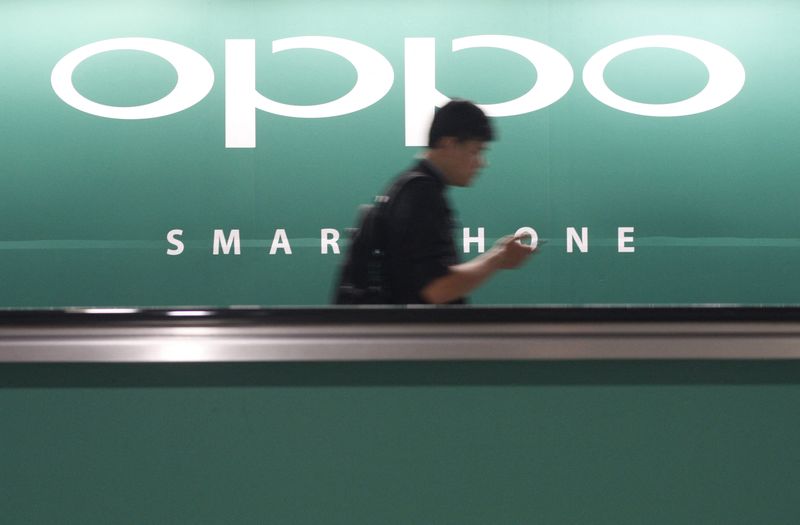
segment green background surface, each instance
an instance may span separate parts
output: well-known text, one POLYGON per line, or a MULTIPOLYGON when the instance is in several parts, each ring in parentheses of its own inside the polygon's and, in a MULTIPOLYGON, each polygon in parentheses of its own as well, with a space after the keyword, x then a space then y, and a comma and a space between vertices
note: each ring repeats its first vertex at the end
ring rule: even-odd
POLYGON ((800 362, 623 362, 350 363, 158 365, 0 365, 0 515, 4 524, 92 523, 463 524, 796 524, 800 519, 799 385, 800 362))
MULTIPOLYGON (((357 205, 366 202, 419 151, 404 146, 403 38, 436 37, 438 87, 443 93, 491 104, 515 98, 529 89, 537 74, 522 58, 502 50, 449 51, 453 38, 485 34, 513 35, 541 41, 563 53, 576 72, 573 87, 558 103, 534 113, 497 119, 500 141, 492 146, 489 166, 472 189, 451 191, 462 226, 486 228, 487 243, 526 224, 551 241, 527 267, 500 276, 472 296, 475 304, 698 304, 703 303, 796 304, 800 283, 794 276, 798 250, 797 211, 800 123, 796 87, 800 82, 800 6, 795 2, 516 1, 368 2, 263 1, 77 2, 4 0, 0 5, 0 96, 0 307, 231 305, 315 305, 328 303, 333 276, 342 256, 319 254, 319 229, 351 227, 357 205), (50 87, 50 72, 59 59, 78 46, 127 35, 176 41, 201 53, 215 69, 216 81, 211 93, 197 105, 176 115, 141 121, 112 120, 85 114, 63 103, 50 87), (681 118, 650 118, 619 112, 593 99, 581 82, 582 67, 595 52, 622 39, 655 34, 685 35, 708 40, 730 50, 745 66, 747 81, 738 97, 714 111, 681 118), (298 50, 271 55, 272 40, 305 35, 337 36, 363 43, 385 55, 395 70, 395 84, 385 98, 367 109, 341 117, 309 120, 257 114, 257 149, 224 148, 224 40, 236 38, 257 39, 257 89, 270 98, 292 104, 314 104, 336 99, 352 87, 356 72, 344 59, 322 51, 298 50), (243 255, 212 256, 213 229, 241 229, 243 255), (565 252, 566 227, 590 229, 590 253, 565 252), (635 254, 616 253, 617 227, 636 227, 635 254), (268 255, 275 228, 286 228, 295 254, 268 255), (188 249, 179 257, 168 257, 167 231, 183 228, 188 249)), ((75 70, 74 84, 86 97, 111 105, 138 105, 169 93, 178 76, 168 63, 148 53, 117 51, 90 58, 75 70)), ((692 56, 673 50, 651 49, 631 52, 612 62, 605 75, 610 88, 634 100, 655 103, 679 101, 701 90, 708 78, 704 66, 692 56)))

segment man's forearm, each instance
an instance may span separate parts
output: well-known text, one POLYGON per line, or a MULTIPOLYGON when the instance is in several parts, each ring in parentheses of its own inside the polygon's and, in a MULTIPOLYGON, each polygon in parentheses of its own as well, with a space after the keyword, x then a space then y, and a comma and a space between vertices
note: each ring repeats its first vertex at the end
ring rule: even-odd
POLYGON ((498 256, 494 251, 489 251, 467 262, 449 267, 448 273, 428 284, 421 292, 422 298, 427 302, 433 304, 444 304, 463 297, 479 286, 492 275, 501 268, 498 256))

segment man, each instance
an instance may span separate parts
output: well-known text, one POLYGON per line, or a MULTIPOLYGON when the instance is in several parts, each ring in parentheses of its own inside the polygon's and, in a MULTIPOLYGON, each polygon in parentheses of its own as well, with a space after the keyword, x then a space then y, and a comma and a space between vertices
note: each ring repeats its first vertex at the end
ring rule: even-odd
POLYGON ((485 163, 483 156, 487 142, 493 140, 494 134, 489 120, 479 107, 468 101, 454 99, 436 112, 430 129, 428 150, 418 164, 396 178, 385 196, 376 198, 377 204, 363 217, 347 256, 340 279, 335 302, 339 304, 379 303, 400 304, 464 304, 467 295, 499 270, 519 267, 531 254, 532 249, 510 236, 502 238, 488 251, 465 263, 459 262, 452 232, 453 226, 452 214, 446 194, 448 186, 468 187, 485 163))

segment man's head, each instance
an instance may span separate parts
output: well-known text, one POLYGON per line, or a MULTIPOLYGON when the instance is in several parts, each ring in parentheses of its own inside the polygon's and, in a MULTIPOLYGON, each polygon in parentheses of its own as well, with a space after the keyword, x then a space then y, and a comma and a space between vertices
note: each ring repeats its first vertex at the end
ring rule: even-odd
POLYGON ((429 133, 429 150, 427 156, 444 174, 448 184, 459 186, 468 186, 480 168, 485 165, 483 154, 486 147, 486 143, 494 139, 494 133, 488 118, 481 109, 471 102, 463 100, 453 100, 436 112, 429 133))

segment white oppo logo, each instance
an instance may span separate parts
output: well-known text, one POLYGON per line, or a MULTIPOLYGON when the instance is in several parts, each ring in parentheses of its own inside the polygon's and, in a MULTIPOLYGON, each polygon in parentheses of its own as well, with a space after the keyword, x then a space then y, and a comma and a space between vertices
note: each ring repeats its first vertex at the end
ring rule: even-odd
MULTIPOLYGON (((51 74, 51 83, 55 92, 64 102, 81 111, 100 117, 135 120, 161 117, 183 111, 204 99, 214 85, 214 71, 206 59, 192 49, 170 41, 148 38, 117 38, 92 43, 70 52, 57 63, 51 74), (100 53, 120 50, 135 50, 154 54, 169 62, 176 70, 178 78, 175 88, 160 100, 140 106, 120 107, 99 104, 84 97, 73 87, 72 76, 75 68, 85 60, 100 53)), ((600 50, 589 59, 583 70, 583 83, 591 95, 604 104, 621 111, 650 117, 678 117, 706 112, 727 103, 741 91, 745 81, 745 69, 736 56, 716 44, 692 37, 669 35, 652 35, 623 40, 600 50), (660 104, 639 103, 619 96, 608 87, 603 78, 604 70, 612 60, 627 52, 647 48, 665 48, 679 50, 694 56, 706 66, 709 76, 708 83, 700 93, 679 102, 660 104)), ((255 39, 225 40, 225 80, 226 148, 254 148, 256 144, 256 110, 283 116, 299 118, 324 118, 349 114, 373 105, 388 93, 394 82, 394 70, 386 58, 374 49, 355 41, 334 37, 304 36, 275 40, 272 44, 273 53, 294 49, 314 49, 328 51, 347 59, 356 69, 357 79, 353 88, 339 99, 322 104, 304 106, 284 104, 263 96, 256 89, 255 39)), ((475 48, 495 48, 513 52, 527 59, 537 71, 537 80, 530 90, 512 101, 480 106, 491 117, 519 115, 545 108, 562 98, 571 88, 574 78, 573 69, 567 59, 555 49, 531 39, 502 35, 478 35, 454 39, 452 45, 453 52, 475 48)), ((435 38, 405 38, 405 141, 407 146, 425 146, 427 141, 427 130, 436 108, 445 105, 450 99, 436 89, 435 38)))

